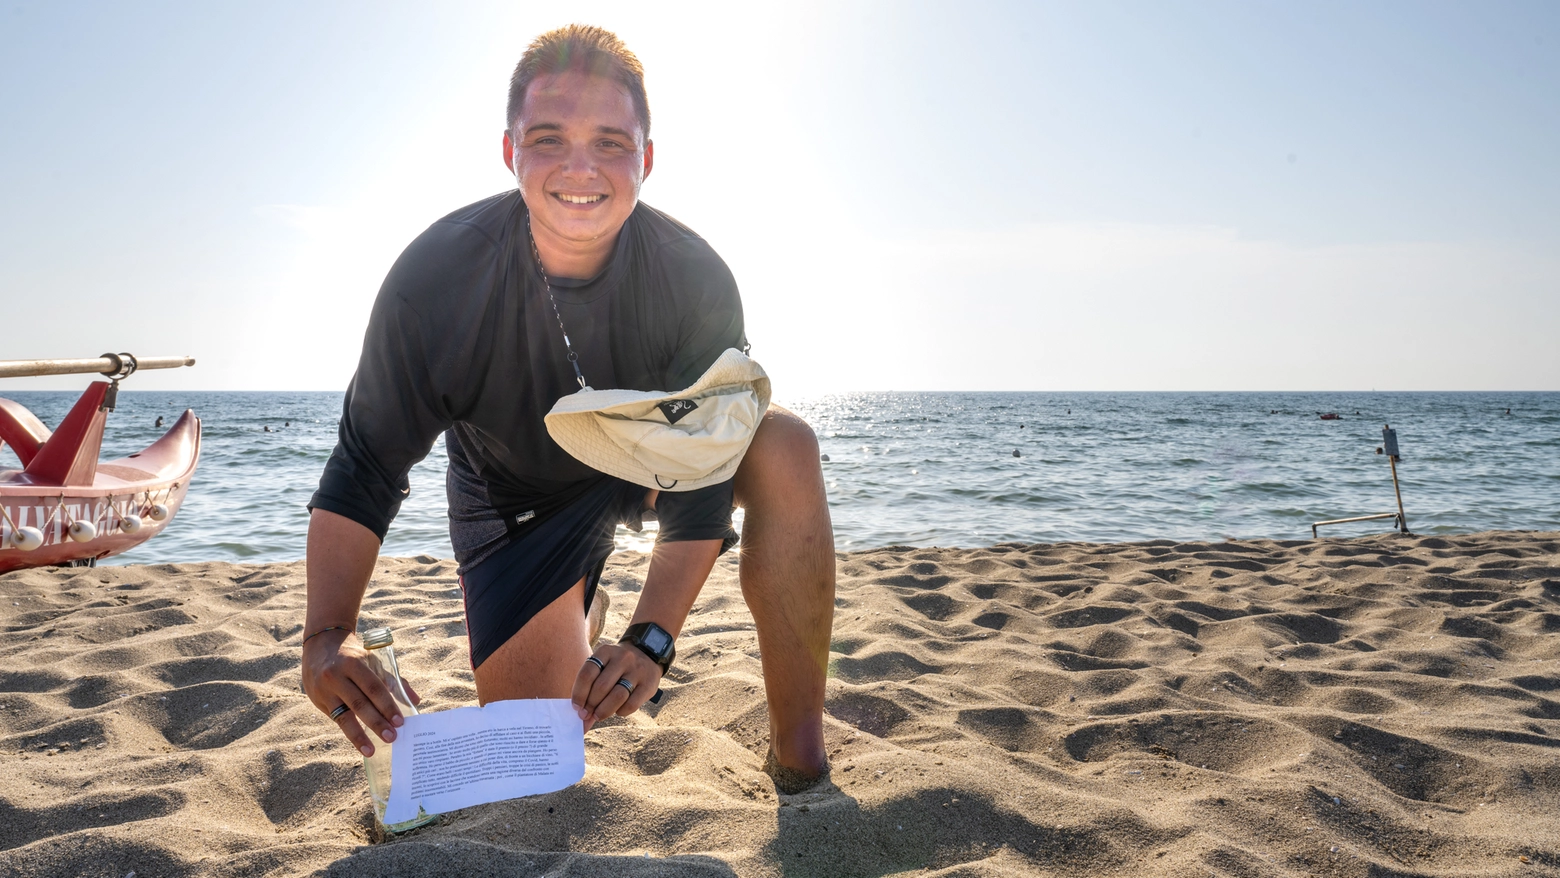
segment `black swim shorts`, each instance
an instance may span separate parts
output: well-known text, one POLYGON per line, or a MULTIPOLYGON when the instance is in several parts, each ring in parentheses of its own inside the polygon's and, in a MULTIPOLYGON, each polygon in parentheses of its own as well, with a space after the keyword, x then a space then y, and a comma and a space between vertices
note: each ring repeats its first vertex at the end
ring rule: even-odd
POLYGON ((616 528, 620 522, 638 530, 648 491, 643 487, 607 477, 569 505, 547 518, 477 564, 462 577, 472 668, 476 668, 546 606, 568 591, 580 579, 585 578, 584 606, 588 607, 614 545, 616 528))

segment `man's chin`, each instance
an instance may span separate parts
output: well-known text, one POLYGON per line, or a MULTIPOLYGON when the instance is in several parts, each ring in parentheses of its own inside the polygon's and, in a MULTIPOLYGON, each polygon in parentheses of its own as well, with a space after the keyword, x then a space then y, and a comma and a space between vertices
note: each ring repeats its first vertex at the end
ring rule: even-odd
POLYGON ((587 244, 615 234, 626 220, 626 216, 621 218, 607 216, 584 218, 575 213, 562 216, 549 216, 545 218, 548 230, 556 237, 568 242, 578 244, 587 244))

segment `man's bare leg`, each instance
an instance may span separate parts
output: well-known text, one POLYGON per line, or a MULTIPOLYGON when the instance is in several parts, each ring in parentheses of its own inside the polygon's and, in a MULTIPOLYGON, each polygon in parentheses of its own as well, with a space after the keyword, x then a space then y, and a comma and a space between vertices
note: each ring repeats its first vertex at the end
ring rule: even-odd
POLYGON ((585 584, 583 579, 529 620, 521 629, 490 655, 474 672, 479 703, 525 698, 569 698, 579 671, 592 651, 587 644, 588 626, 583 600, 585 584))
POLYGON ((820 776, 827 768, 822 722, 835 590, 835 560, 832 531, 815 434, 802 419, 782 408, 770 407, 738 471, 735 482, 736 500, 745 510, 740 555, 740 579, 744 598, 756 622, 770 719, 771 771, 783 787, 803 785, 796 781, 820 776))

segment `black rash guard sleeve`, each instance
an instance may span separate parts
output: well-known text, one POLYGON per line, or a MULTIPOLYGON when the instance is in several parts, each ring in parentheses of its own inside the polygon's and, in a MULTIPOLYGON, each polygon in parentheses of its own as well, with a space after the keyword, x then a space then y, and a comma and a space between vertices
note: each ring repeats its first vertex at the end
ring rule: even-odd
POLYGON ((734 496, 734 479, 688 492, 661 492, 656 501, 656 513, 659 523, 656 542, 724 540, 723 552, 736 542, 737 534, 732 524, 732 515, 734 496))
MULTIPOLYGON (((682 318, 666 377, 666 390, 689 388, 727 348, 747 349, 742 309, 734 276, 714 252, 706 246, 662 261, 665 288, 683 294, 682 318)), ((736 537, 731 521, 734 496, 733 480, 687 492, 662 491, 655 504, 659 525, 657 542, 693 541, 718 539, 733 543, 736 537)))
POLYGON ((469 335, 452 344, 446 332, 440 350, 428 350, 424 330, 434 324, 412 303, 427 299, 457 272, 471 274, 471 266, 484 264, 478 251, 488 249, 485 239, 459 238, 436 225, 409 246, 387 276, 371 313, 358 368, 347 390, 338 431, 338 441, 308 508, 332 511, 364 525, 382 541, 401 504, 409 494, 409 471, 429 453, 438 436, 455 421, 462 401, 440 388, 459 387, 466 377, 461 365, 477 340, 469 335))

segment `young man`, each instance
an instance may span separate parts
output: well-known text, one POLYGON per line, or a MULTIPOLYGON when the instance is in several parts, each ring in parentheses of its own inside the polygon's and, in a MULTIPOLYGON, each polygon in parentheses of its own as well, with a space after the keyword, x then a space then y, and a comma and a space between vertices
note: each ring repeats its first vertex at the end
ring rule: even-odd
POLYGON ((639 62, 614 35, 598 28, 571 25, 538 37, 522 57, 511 83, 502 155, 519 188, 456 211, 410 244, 388 275, 373 310, 357 374, 347 392, 337 445, 312 500, 307 549, 308 602, 302 662, 304 690, 366 756, 374 747, 366 728, 388 743, 403 720, 385 688, 369 672, 355 631, 358 610, 384 534, 407 491, 407 474, 441 433, 447 438, 451 537, 460 566, 478 699, 571 697, 587 728, 605 716, 631 714, 656 692, 673 642, 719 554, 736 541, 730 519, 733 502, 746 508, 740 563, 741 589, 757 624, 770 718, 769 770, 783 790, 803 789, 827 770, 821 723, 835 580, 833 544, 815 436, 800 418, 771 406, 733 480, 688 492, 651 491, 596 472, 568 455, 547 435, 542 418, 557 400, 582 386, 671 391, 690 386, 726 348, 746 348, 740 301, 729 269, 700 237, 637 199, 653 164, 650 119, 639 62), (592 649, 587 613, 618 522, 634 525, 653 508, 661 530, 626 639, 592 649))

